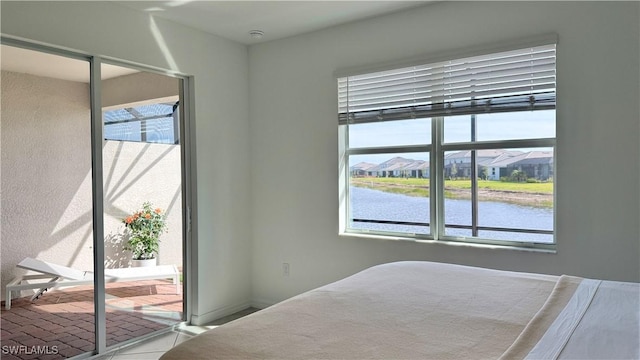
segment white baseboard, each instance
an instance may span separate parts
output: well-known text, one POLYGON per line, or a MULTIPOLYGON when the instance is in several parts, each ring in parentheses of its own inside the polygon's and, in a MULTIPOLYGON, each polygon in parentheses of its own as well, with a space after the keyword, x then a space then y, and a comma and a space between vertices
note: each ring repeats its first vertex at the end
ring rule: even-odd
POLYGON ((240 304, 223 307, 201 315, 192 315, 190 321, 191 324, 197 326, 204 325, 213 321, 232 314, 250 307, 252 306, 252 302, 245 302, 240 304))
POLYGON ((267 299, 252 299, 251 303, 251 307, 257 308, 260 309, 264 309, 273 305, 277 303, 279 301, 275 301, 267 299))

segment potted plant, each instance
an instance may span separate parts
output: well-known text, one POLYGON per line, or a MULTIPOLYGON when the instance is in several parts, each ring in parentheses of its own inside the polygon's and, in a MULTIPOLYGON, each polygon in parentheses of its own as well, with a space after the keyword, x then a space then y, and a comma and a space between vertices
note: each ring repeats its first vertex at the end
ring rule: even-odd
POLYGON ((166 216, 160 208, 153 209, 151 202, 144 202, 141 209, 122 219, 129 236, 124 249, 132 252, 132 266, 152 266, 156 264, 156 255, 159 249, 159 238, 162 233, 166 231, 166 216))

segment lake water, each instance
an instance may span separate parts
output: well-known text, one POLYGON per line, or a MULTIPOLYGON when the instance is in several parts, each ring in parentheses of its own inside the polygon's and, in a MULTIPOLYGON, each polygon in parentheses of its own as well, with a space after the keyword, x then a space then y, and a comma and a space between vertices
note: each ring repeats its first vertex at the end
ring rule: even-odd
MULTIPOLYGON (((415 197, 351 186, 350 191, 351 202, 350 206, 352 218, 374 220, 381 220, 426 223, 430 221, 430 212, 429 197, 415 197)), ((478 205, 478 226, 549 230, 553 229, 553 210, 549 208, 538 208, 499 202, 481 201, 478 205)), ((471 200, 445 199, 445 224, 471 225, 471 200)), ((503 240, 546 242, 553 242, 553 235, 479 230, 479 237, 503 240)), ((362 229, 429 234, 429 226, 386 224, 353 222, 351 226, 357 229, 362 229)), ((446 228, 446 234, 456 236, 471 236, 471 230, 464 229, 446 228)))

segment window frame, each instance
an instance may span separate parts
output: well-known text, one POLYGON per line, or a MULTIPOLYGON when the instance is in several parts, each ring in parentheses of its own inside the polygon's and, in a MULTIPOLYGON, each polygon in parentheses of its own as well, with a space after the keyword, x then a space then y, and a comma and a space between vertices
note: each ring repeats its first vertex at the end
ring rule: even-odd
MULTIPOLYGON (((498 140, 489 141, 441 143, 439 155, 436 161, 440 162, 440 169, 436 181, 436 188, 439 216, 437 225, 439 230, 434 238, 436 240, 497 245, 504 245, 520 247, 547 249, 555 249, 556 241, 555 211, 556 157, 556 138, 535 138, 533 139, 498 140), (474 236, 470 237, 462 237, 446 235, 444 192, 444 163, 445 153, 450 151, 510 149, 529 148, 551 148, 554 154, 553 172, 554 198, 553 219, 554 217, 553 227, 551 231, 552 243, 545 242, 502 240, 474 236)), ((471 201, 472 207, 477 207, 480 202, 477 198, 477 164, 473 164, 476 160, 472 154, 471 172, 470 179, 472 186, 470 190, 472 195, 471 201)), ((495 231, 490 227, 477 225, 477 208, 472 216, 472 233, 481 230, 495 231)), ((521 232, 533 234, 548 234, 547 231, 531 229, 510 228, 500 227, 502 232, 509 228, 513 232, 521 232)), ((444 118, 433 119, 444 127, 444 118)))
MULTIPOLYGON (((350 194, 350 176, 349 157, 353 155, 393 154, 418 153, 429 153, 430 160, 433 146, 430 144, 401 146, 379 147, 363 147, 351 149, 348 146, 348 125, 340 125, 345 127, 346 138, 344 139, 346 148, 345 151, 346 175, 343 184, 346 197, 345 208, 345 213, 347 217, 344 222, 345 226, 341 232, 348 233, 371 234, 375 234, 394 237, 405 237, 411 233, 388 231, 374 231, 363 229, 353 229, 348 226, 348 222, 352 220, 351 213, 351 208, 349 204, 350 194)), ((429 219, 429 223, 425 223, 417 226, 429 226, 429 234, 420 234, 414 233, 413 237, 417 239, 433 239, 432 234, 433 219, 429 219)), ((429 178, 431 183, 433 174, 431 164, 429 178)), ((433 202, 430 197, 430 207, 433 202)))
MULTIPOLYGON (((531 249, 543 251, 555 251, 557 242, 556 237, 556 212, 557 156, 556 137, 548 138, 515 139, 482 141, 444 142, 444 116, 435 116, 430 118, 431 126, 431 138, 429 143, 405 146, 378 146, 349 148, 349 126, 354 124, 338 124, 339 184, 339 235, 348 236, 358 236, 419 241, 433 241, 447 243, 455 243, 483 245, 498 247, 531 249), (450 151, 497 149, 516 149, 518 148, 551 148, 553 152, 553 199, 554 203, 553 212, 552 242, 541 242, 517 240, 502 240, 469 236, 454 236, 445 234, 444 168, 445 154, 450 151), (429 167, 430 195, 429 199, 430 217, 425 225, 429 225, 429 234, 415 234, 403 232, 357 229, 351 228, 350 183, 350 156, 357 155, 408 153, 413 152, 429 152, 429 167)), ((544 44, 558 44, 556 34, 519 42, 515 41, 505 46, 490 47, 473 51, 485 54, 544 44)), ((430 60, 413 61, 397 63, 383 67, 379 66, 357 70, 344 70, 335 73, 336 80, 356 74, 363 74, 425 63, 430 60)), ((471 173, 472 189, 472 207, 477 207, 477 163, 475 168, 471 165, 471 173)), ((493 230, 477 225, 477 210, 470 225, 477 230, 493 230)), ((470 56, 458 53, 450 58, 470 56)), ((555 121, 557 129, 557 111, 554 105, 555 121)), ((442 56, 426 58, 442 60, 442 56)), ((536 233, 534 229, 530 229, 527 233, 536 233)), ((547 230, 540 233, 548 234, 547 230)), ((557 79, 555 87, 557 92, 557 79)))

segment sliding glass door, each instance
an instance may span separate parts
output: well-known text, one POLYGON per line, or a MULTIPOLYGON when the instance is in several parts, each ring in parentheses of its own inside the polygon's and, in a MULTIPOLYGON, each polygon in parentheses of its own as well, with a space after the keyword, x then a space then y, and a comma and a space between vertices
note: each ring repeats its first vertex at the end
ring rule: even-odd
POLYGON ((182 321, 184 317, 182 284, 183 258, 183 224, 180 115, 180 79, 121 66, 102 64, 101 98, 103 133, 102 159, 103 163, 103 192, 105 241, 104 245, 106 292, 105 305, 107 346, 165 329, 182 321))
POLYGON ((2 115, 0 126, 2 204, 1 208, 2 334, 0 338, 3 359, 50 358, 65 358, 82 354, 102 353, 115 346, 166 330, 187 318, 184 284, 187 277, 186 255, 189 233, 186 219, 190 202, 188 183, 189 173, 186 165, 188 136, 183 95, 187 79, 159 74, 114 62, 104 63, 98 58, 2 38, 2 115), (138 260, 144 258, 153 264, 140 265, 138 260))
POLYGON ((2 311, 2 358, 32 358, 36 355, 49 355, 62 358, 93 351, 95 334, 94 287, 92 273, 94 266, 94 249, 91 154, 90 66, 86 59, 61 56, 2 44, 1 79, 2 89, 0 131, 1 137, 2 245, 1 274, 4 305, 2 311))

